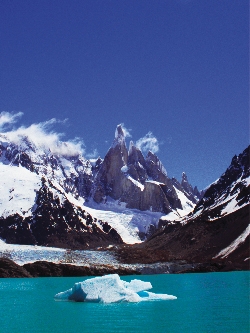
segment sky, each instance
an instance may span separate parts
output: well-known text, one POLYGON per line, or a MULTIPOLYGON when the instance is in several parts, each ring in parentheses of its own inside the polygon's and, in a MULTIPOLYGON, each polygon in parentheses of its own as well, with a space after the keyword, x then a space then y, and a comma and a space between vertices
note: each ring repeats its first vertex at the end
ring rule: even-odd
POLYGON ((72 0, 1 0, 0 5, 0 115, 5 130, 38 128, 50 135, 59 135, 60 140, 75 142, 83 147, 86 157, 104 157, 114 138, 116 126, 122 122, 127 134, 127 145, 131 139, 145 151, 149 148, 157 153, 169 175, 180 180, 184 170, 191 184, 203 189, 218 178, 229 165, 233 156, 242 152, 249 145, 248 48, 249 9, 247 0, 72 0))

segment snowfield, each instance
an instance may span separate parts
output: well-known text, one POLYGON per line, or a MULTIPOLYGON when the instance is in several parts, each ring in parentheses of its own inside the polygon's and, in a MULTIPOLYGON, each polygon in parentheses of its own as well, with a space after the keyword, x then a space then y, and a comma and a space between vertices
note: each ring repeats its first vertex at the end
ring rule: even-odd
POLYGON ((36 191, 40 189, 41 183, 41 177, 36 174, 31 172, 25 168, 20 166, 19 167, 15 166, 5 165, 0 163, 0 191, 1 195, 0 200, 0 216, 5 217, 17 213, 21 216, 26 217, 32 215, 32 209, 35 202, 36 196, 36 191))
POLYGON ((147 233, 150 225, 157 226, 159 219, 162 215, 162 213, 153 212, 149 211, 141 211, 133 209, 128 209, 122 204, 120 205, 116 202, 111 200, 106 204, 97 204, 92 201, 84 206, 85 210, 94 217, 103 221, 107 221, 113 228, 117 230, 124 242, 128 244, 140 243, 142 241, 139 236, 139 232, 143 233, 147 233))
MULTIPOLYGON (((80 207, 89 213, 92 217, 109 223, 119 234, 125 243, 129 244, 140 243, 142 240, 138 234, 144 235, 147 234, 152 225, 156 227, 160 218, 171 220, 177 220, 188 213, 194 205, 180 192, 181 200, 184 209, 175 211, 165 216, 161 213, 148 211, 141 211, 134 209, 127 209, 125 203, 119 202, 108 197, 106 204, 98 204, 91 200, 87 202, 80 196, 77 200, 73 194, 64 190, 59 181, 61 172, 56 170, 51 181, 54 188, 49 188, 54 196, 59 198, 61 203, 67 198, 73 205, 80 207)), ((1 195, 0 200, 0 216, 5 217, 17 213, 21 216, 26 217, 31 216, 36 206, 36 193, 42 185, 41 180, 41 176, 21 166, 14 166, 0 163, 0 191, 1 195)), ((66 171, 71 170, 69 161, 62 159, 66 171)), ((142 186, 139 182, 134 181, 142 186)))

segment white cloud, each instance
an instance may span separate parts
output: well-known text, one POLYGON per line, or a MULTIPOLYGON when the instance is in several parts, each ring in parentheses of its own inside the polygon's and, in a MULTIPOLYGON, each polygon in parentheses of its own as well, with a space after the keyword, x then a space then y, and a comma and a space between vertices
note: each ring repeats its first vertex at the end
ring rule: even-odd
POLYGON ((131 129, 127 129, 124 124, 123 122, 122 124, 121 124, 125 139, 126 138, 132 137, 131 133, 130 135, 131 129))
POLYGON ((4 126, 7 122, 9 126, 10 125, 16 122, 19 117, 22 116, 22 113, 13 114, 6 112, 2 112, 0 115, 0 129, 2 136, 14 143, 18 145, 22 145, 24 149, 27 145, 27 141, 36 149, 50 150, 54 154, 70 156, 74 156, 80 154, 84 152, 84 143, 80 138, 76 138, 72 140, 66 141, 61 141, 61 138, 65 135, 62 133, 58 133, 52 130, 53 125, 60 123, 65 123, 66 120, 61 121, 54 118, 50 120, 43 122, 31 125, 27 127, 23 126, 18 127, 17 129, 13 129, 9 131, 4 131, 4 126))
POLYGON ((153 153, 155 153, 159 151, 159 143, 157 139, 152 133, 153 132, 148 132, 144 137, 137 140, 136 145, 142 152, 148 152, 149 150, 153 153))
POLYGON ((98 157, 99 155, 97 149, 94 149, 93 152, 85 154, 85 157, 88 159, 94 159, 98 157))
POLYGON ((10 126, 17 122, 18 120, 23 114, 22 112, 14 113, 6 112, 4 111, 0 113, 0 131, 1 131, 5 130, 3 129, 10 126))

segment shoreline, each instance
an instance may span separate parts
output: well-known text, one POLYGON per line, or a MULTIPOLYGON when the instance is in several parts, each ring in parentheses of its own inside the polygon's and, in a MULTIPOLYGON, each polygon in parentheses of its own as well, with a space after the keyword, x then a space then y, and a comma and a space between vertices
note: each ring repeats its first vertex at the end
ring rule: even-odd
POLYGON ((0 257, 0 278, 23 278, 25 277, 29 278, 40 277, 61 277, 100 276, 108 274, 131 275, 142 275, 165 274, 201 273, 216 272, 245 271, 249 271, 249 266, 240 267, 230 262, 221 261, 202 263, 188 263, 184 261, 168 262, 160 262, 148 264, 124 264, 114 265, 108 264, 86 265, 76 265, 68 263, 55 263, 47 261, 36 261, 32 263, 27 263, 23 265, 19 265, 9 258, 0 257))

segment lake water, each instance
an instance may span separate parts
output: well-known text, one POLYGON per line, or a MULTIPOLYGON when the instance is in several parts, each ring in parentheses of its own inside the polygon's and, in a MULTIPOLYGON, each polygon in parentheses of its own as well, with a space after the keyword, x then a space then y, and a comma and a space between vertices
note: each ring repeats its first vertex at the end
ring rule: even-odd
POLYGON ((34 333, 39 332, 60 333, 64 332, 71 333, 101 333, 122 332, 127 333, 178 332, 207 333, 214 332, 233 333, 249 332, 249 286, 250 272, 226 272, 228 273, 173 274, 151 275, 122 277, 122 279, 129 281, 134 278, 152 282, 153 287, 152 291, 156 293, 165 293, 177 296, 177 300, 144 302, 139 303, 103 304, 90 303, 58 302, 54 301, 53 296, 57 293, 71 288, 75 282, 83 281, 87 278, 46 278, 0 279, 0 333, 34 333))

